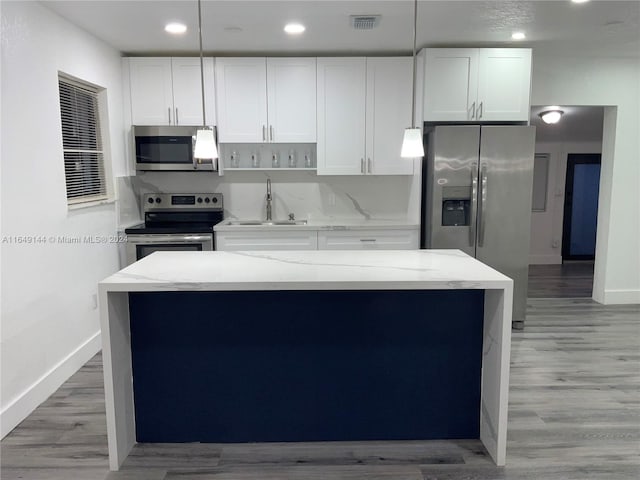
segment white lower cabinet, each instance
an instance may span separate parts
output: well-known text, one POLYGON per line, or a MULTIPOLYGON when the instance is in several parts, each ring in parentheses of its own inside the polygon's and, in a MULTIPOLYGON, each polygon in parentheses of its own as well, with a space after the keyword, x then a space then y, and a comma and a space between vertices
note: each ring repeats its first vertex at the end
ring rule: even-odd
POLYGON ((222 232, 215 232, 216 250, 224 251, 257 250, 317 250, 317 231, 292 231, 270 231, 222 232))
POLYGON ((387 230, 359 230, 337 231, 322 231, 318 232, 318 250, 372 250, 376 249, 387 250, 419 249, 419 230, 399 229, 387 230))

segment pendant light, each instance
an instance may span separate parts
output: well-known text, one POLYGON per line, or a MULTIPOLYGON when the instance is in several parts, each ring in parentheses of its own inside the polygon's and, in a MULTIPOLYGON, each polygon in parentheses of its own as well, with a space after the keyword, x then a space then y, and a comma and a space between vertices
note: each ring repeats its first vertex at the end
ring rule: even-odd
POLYGON ((424 151, 422 135, 420 128, 416 128, 415 123, 415 108, 416 86, 416 46, 417 24, 417 0, 414 0, 414 19, 413 42, 413 67, 412 90, 412 102, 411 127, 405 129, 401 153, 401 158, 415 158, 424 156, 424 151))
POLYGON ((214 160, 218 158, 218 152, 214 136, 214 132, 212 127, 207 126, 206 122, 205 101, 204 73, 203 60, 202 31, 201 6, 201 0, 198 0, 198 20, 199 42, 200 54, 201 86, 202 104, 203 126, 196 131, 196 138, 194 150, 194 162, 202 163, 202 160, 210 160, 213 166, 214 160))

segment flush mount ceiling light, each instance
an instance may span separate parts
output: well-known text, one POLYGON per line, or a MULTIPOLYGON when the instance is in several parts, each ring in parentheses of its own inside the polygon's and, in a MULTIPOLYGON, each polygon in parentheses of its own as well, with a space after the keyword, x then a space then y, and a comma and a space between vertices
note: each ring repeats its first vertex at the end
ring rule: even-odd
POLYGON ((299 34, 303 33, 306 29, 305 26, 299 23, 289 23, 284 27, 284 31, 288 34, 292 35, 299 34))
POLYGON ((213 168, 215 159, 219 158, 212 127, 207 126, 206 121, 205 99, 204 78, 203 58, 202 35, 201 2, 202 1, 198 0, 198 21, 199 43, 200 54, 201 86, 202 111, 203 123, 203 127, 196 130, 196 138, 193 157, 194 157, 194 168, 196 167, 195 162, 202 163, 202 160, 210 160, 213 168))
POLYGON ((176 22, 171 22, 173 23, 168 23, 165 27, 165 31, 172 34, 183 34, 187 31, 187 27, 184 24, 176 22))
POLYGON ((527 37, 526 36, 524 32, 519 32, 519 31, 517 32, 513 32, 511 38, 514 40, 523 40, 527 37))
POLYGON ((421 131, 420 128, 415 128, 415 108, 416 86, 416 45, 417 23, 417 0, 414 0, 413 50, 413 67, 412 90, 412 98, 411 127, 405 129, 401 153, 401 158, 416 158, 424 156, 424 150, 421 131))
POLYGON ((565 112, 557 108, 550 108, 550 109, 543 111, 538 114, 541 119, 547 124, 553 124, 558 123, 564 113, 565 112))
POLYGON ((590 0, 571 0, 573 4, 574 3, 580 4, 582 3, 586 3, 590 0))

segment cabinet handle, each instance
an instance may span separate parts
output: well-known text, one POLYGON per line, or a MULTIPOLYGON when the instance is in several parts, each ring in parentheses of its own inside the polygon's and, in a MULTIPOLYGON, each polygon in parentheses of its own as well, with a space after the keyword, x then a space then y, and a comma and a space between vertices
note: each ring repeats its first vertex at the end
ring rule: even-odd
POLYGON ((366 239, 360 239, 360 242, 376 242, 376 241, 375 237, 374 239, 368 239, 364 238, 366 239))
POLYGON ((262 129, 263 142, 266 142, 266 126, 264 125, 263 124, 262 129))
POLYGON ((471 119, 473 120, 475 118, 476 112, 476 104, 475 100, 472 104, 471 111, 471 119))
POLYGON ((372 173, 372 163, 370 158, 367 159, 368 163, 368 173, 372 173))
POLYGON ((364 158, 361 158, 361 173, 364 174, 365 172, 365 165, 364 158))
POLYGON ((172 108, 168 107, 168 122, 170 126, 171 124, 171 109, 172 108))
POLYGON ((480 102, 478 109, 478 119, 482 118, 483 114, 483 102, 480 102))
POLYGON ((270 125, 270 141, 274 142, 273 141, 274 135, 274 130, 272 125, 270 125))
POLYGON ((178 109, 176 106, 175 111, 175 124, 178 125, 179 125, 178 109))

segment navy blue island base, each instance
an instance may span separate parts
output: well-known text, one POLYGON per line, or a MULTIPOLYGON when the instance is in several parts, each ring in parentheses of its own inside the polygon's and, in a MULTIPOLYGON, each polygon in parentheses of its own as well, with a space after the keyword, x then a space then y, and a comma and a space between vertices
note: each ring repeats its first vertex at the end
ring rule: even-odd
POLYGON ((327 441, 479 438, 484 296, 484 290, 420 290, 302 291, 194 291, 129 293, 129 299, 136 438, 138 442, 218 442, 327 441))

